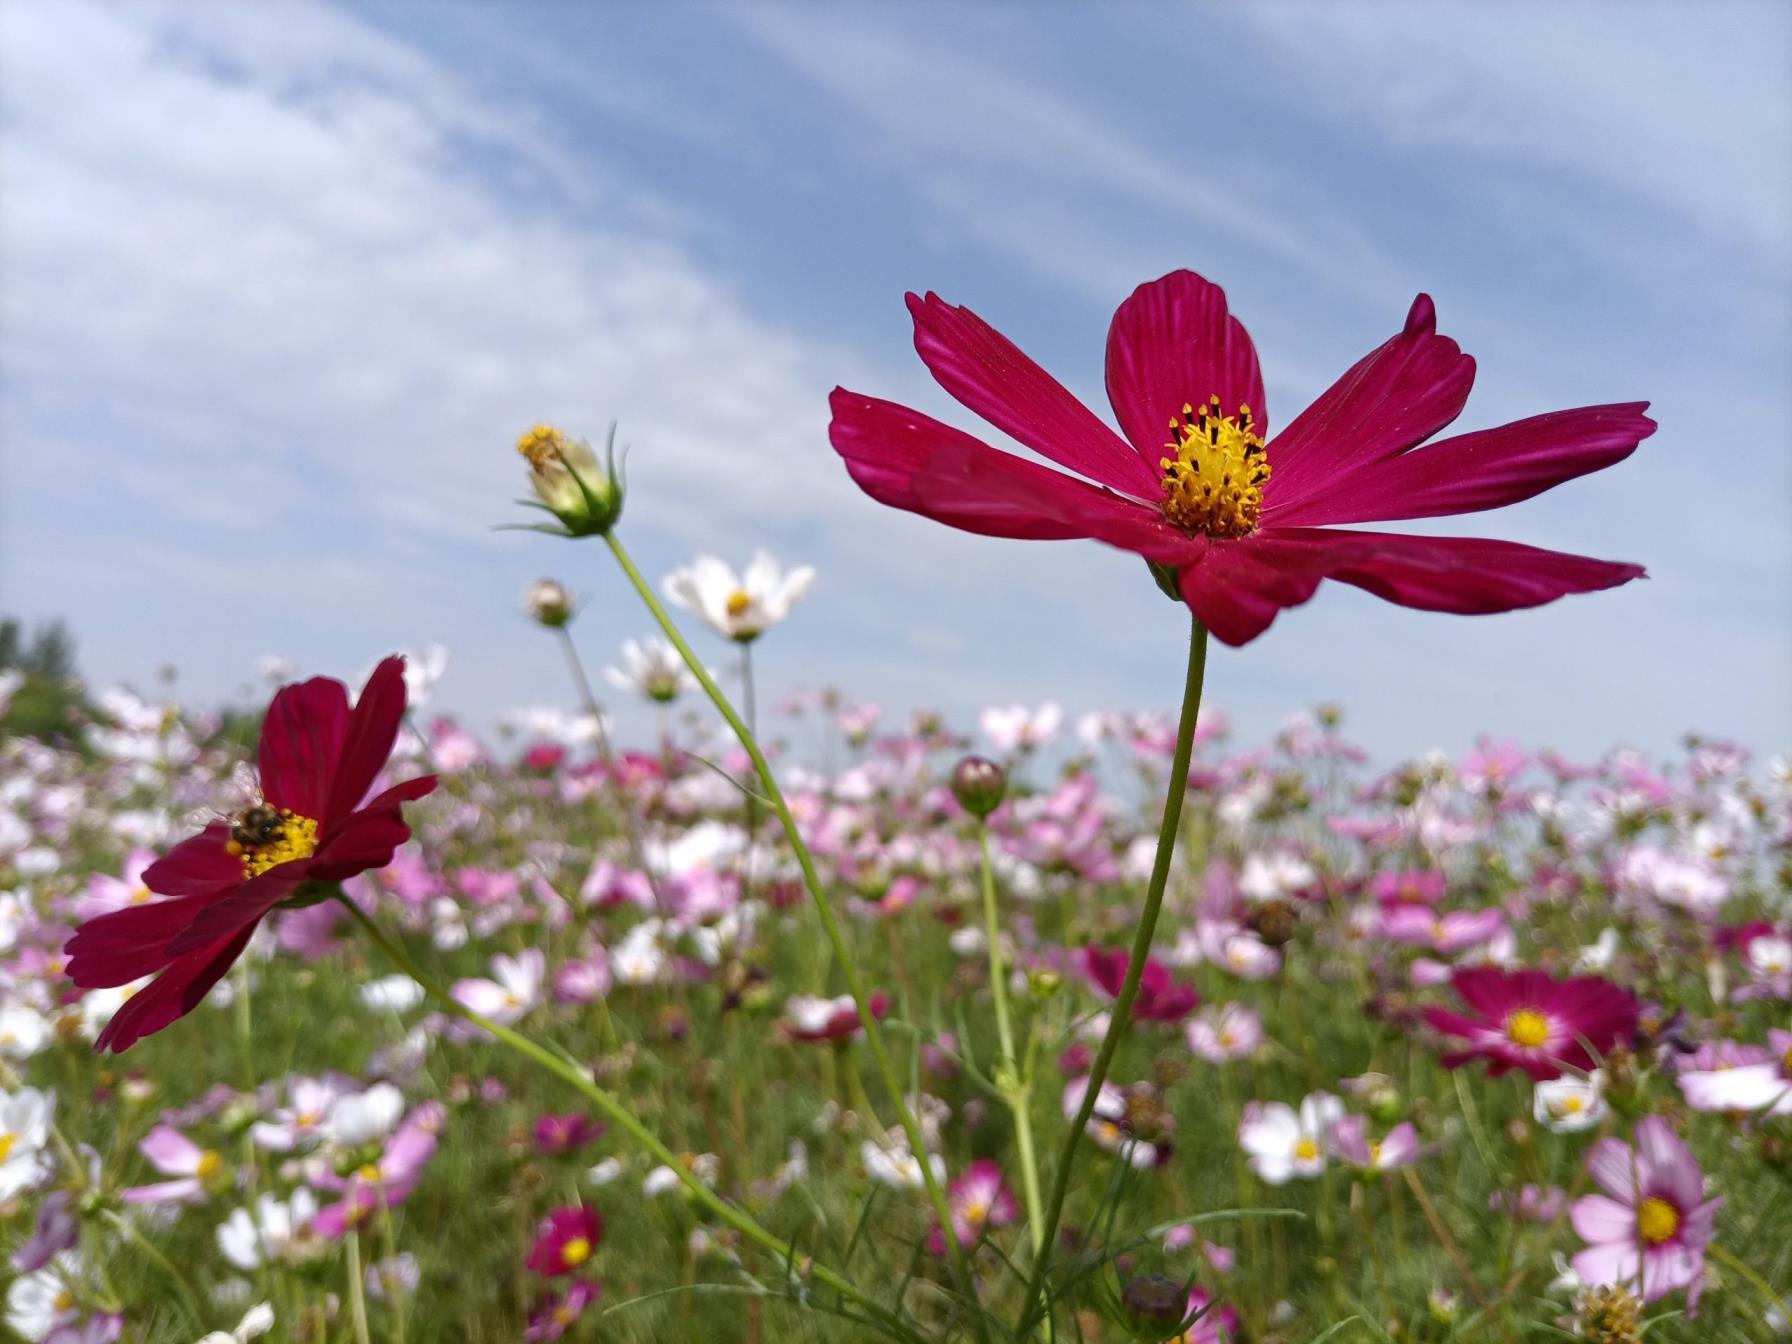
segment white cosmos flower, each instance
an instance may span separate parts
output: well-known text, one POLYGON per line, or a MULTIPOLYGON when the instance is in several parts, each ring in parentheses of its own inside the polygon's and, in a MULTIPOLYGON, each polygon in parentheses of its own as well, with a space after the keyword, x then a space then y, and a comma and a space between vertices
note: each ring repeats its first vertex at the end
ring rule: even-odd
POLYGON ((254 1306, 247 1312, 235 1329, 228 1333, 219 1331, 211 1332, 200 1339, 197 1344, 246 1344, 246 1341, 266 1335, 274 1328, 276 1318, 272 1306, 265 1302, 254 1306))
POLYGON ((356 1148, 384 1138, 396 1129, 405 1107, 403 1095, 397 1087, 381 1081, 363 1091, 338 1096, 330 1106, 326 1128, 329 1138, 341 1147, 356 1148))
POLYGON ((1535 1084, 1533 1111, 1536 1121, 1555 1133, 1578 1133, 1597 1125, 1605 1116, 1608 1108, 1603 1096, 1604 1071, 1595 1069, 1583 1079, 1568 1075, 1535 1084))
POLYGON ((815 569, 800 565, 786 574, 778 561, 763 548, 756 552, 744 573, 737 576, 730 566, 712 555, 699 555, 691 565, 674 571, 664 579, 663 590, 674 603, 695 613, 725 637, 746 644, 784 619, 814 581, 815 569))
POLYGON ((622 665, 605 668, 606 679, 619 689, 637 694, 653 702, 664 704, 670 703, 684 693, 697 689, 698 683, 678 652, 669 642, 658 636, 650 636, 641 640, 625 640, 622 646, 622 665))
POLYGON ((395 974, 364 984, 360 991, 362 1000, 371 1010, 401 1013, 417 1006, 423 999, 425 992, 421 986, 407 975, 395 974))
POLYGON ((21 1191, 35 1184, 47 1174, 48 1166, 45 1151, 55 1104, 55 1095, 25 1086, 12 1094, 0 1093, 0 1202, 8 1200, 21 1191))
POLYGON ((1299 1112, 1282 1102, 1248 1103, 1239 1125, 1238 1140, 1256 1174, 1268 1184, 1281 1185, 1295 1176, 1310 1178, 1319 1175, 1326 1165, 1325 1152, 1331 1129, 1343 1115, 1342 1101, 1328 1093, 1314 1093, 1303 1099, 1299 1112))
POLYGON ((1045 702, 1036 711, 1021 704, 984 708, 979 717, 979 724, 983 731, 1003 752, 1029 752, 1044 746, 1056 736, 1062 725, 1063 711, 1056 702, 1045 702))
POLYGON ((310 1190, 300 1186, 292 1195, 290 1202, 282 1202, 269 1193, 263 1193, 256 1202, 254 1211, 239 1206, 216 1230, 216 1240, 221 1252, 228 1261, 239 1269, 250 1271, 267 1262, 288 1260, 318 1210, 317 1200, 310 1190))
POLYGON ((491 963, 495 979, 465 979, 456 983, 452 992, 455 999, 468 1009, 506 1027, 520 1019, 539 1001, 545 976, 545 956, 539 948, 529 948, 514 957, 503 954, 493 956, 491 963))

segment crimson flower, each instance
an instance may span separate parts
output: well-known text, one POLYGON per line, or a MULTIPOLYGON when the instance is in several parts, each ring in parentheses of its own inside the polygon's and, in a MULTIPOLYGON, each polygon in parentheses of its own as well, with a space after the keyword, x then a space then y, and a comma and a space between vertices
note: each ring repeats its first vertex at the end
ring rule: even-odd
POLYGON ((590 1259, 602 1237, 602 1220, 596 1209, 587 1204, 555 1208, 541 1221, 527 1260, 527 1267, 536 1273, 546 1277, 570 1274, 590 1259))
POLYGON ((160 970, 158 978, 125 1001, 98 1038, 95 1048, 120 1052, 190 1012, 241 954, 260 921, 284 902, 304 903, 306 883, 332 883, 387 864, 410 835, 399 804, 423 797, 436 787, 433 775, 412 779, 362 801, 390 756, 406 703, 402 657, 392 656, 379 663, 351 711, 343 683, 324 677, 281 688, 267 710, 258 747, 261 802, 207 826, 146 869, 141 878, 146 888, 173 899, 122 909, 85 922, 67 942, 68 975, 82 989, 124 986, 160 970))
POLYGON ((1559 1078, 1566 1068, 1584 1072, 1597 1066, 1598 1058, 1634 1032, 1639 1017, 1639 1003, 1629 991, 1597 976, 1583 976, 1559 980, 1538 969, 1508 972, 1489 965, 1455 970, 1450 983, 1473 1016, 1431 1006, 1424 1015, 1433 1029, 1466 1040, 1464 1048, 1442 1056, 1442 1064, 1451 1069, 1477 1058, 1487 1059, 1489 1075, 1498 1076, 1516 1067, 1538 1082, 1559 1078))
POLYGON ((1475 362, 1436 330, 1433 301, 1420 294, 1401 332, 1363 358, 1278 434, 1270 438, 1258 354, 1220 288, 1188 270, 1139 286, 1114 315, 1107 342, 1106 387, 1123 439, 978 315, 931 295, 907 295, 918 353, 938 382, 970 411, 1080 479, 1006 452, 901 405, 835 388, 829 438, 855 481, 874 499, 977 534, 1032 540, 1092 538, 1142 555, 1218 639, 1240 646, 1263 632, 1281 609, 1306 602, 1325 578, 1350 583, 1403 606, 1459 613, 1489 613, 1539 605, 1567 594, 1606 589, 1643 575, 1642 568, 1493 540, 1342 530, 1330 525, 1450 515, 1508 505, 1623 459, 1656 428, 1641 402, 1570 409, 1425 444, 1460 414, 1473 380, 1475 362))
MULTIPOLYGON (((1135 1020, 1170 1022, 1182 1020, 1199 1005, 1199 996, 1192 987, 1174 982, 1168 968, 1156 959, 1147 957, 1131 1012, 1135 1020)), ((1086 978, 1112 998, 1118 998, 1130 963, 1130 952, 1121 948, 1104 950, 1091 946, 1083 949, 1079 957, 1081 969, 1086 978)))

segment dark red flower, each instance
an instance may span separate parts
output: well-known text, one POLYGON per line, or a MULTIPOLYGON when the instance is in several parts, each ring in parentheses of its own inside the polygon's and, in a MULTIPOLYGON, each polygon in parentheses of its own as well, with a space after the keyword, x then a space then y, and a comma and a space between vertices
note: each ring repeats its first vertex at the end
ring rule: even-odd
POLYGON ((588 1261, 601 1240, 602 1222, 598 1212, 588 1204, 553 1209, 541 1222, 527 1260, 527 1267, 538 1274, 549 1277, 572 1273, 588 1261))
POLYGON ((1238 646, 1263 633, 1280 609, 1305 603, 1325 578, 1347 582, 1403 606, 1459 613, 1498 613, 1641 578, 1643 569, 1494 540, 1339 530, 1329 525, 1473 513, 1510 504, 1624 459, 1655 427, 1641 402, 1559 411, 1422 446, 1460 413, 1473 380, 1474 361, 1436 330, 1433 301, 1420 294, 1401 332, 1362 359, 1272 440, 1255 348, 1217 285, 1182 270, 1139 287, 1114 315, 1107 346, 1106 389, 1124 439, 978 316, 933 296, 908 296, 918 354, 945 390, 997 428, 1086 481, 1005 452, 908 408, 836 388, 830 438, 855 481, 876 500, 971 532, 1019 539, 1093 538, 1144 556, 1218 638, 1238 646))
POLYGON ((121 986, 160 971, 158 978, 126 1001, 98 1038, 95 1048, 120 1052, 191 1011, 242 952, 260 921, 309 882, 336 882, 391 862, 395 849, 411 837, 399 804, 426 796, 436 787, 433 775, 413 779, 362 802, 391 753, 406 704, 402 657, 381 661, 351 711, 344 684, 324 677, 285 687, 276 694, 265 716, 258 755, 262 802, 210 825, 150 866, 141 880, 151 890, 174 899, 117 910, 84 923, 67 942, 68 974, 83 989, 121 986))
POLYGON ((1488 1060, 1488 1074, 1496 1076, 1518 1067, 1536 1081, 1556 1079, 1566 1070, 1589 1071, 1616 1044, 1630 1040, 1639 1019, 1639 1003, 1630 992, 1596 975, 1559 980, 1536 968, 1509 972, 1490 965, 1455 970, 1450 983, 1469 1011, 1467 1015, 1435 1007, 1425 1009, 1425 1020, 1437 1031, 1464 1039, 1465 1047, 1441 1057, 1445 1067, 1454 1068, 1478 1058, 1488 1060))
MULTIPOLYGON (((1168 968, 1149 956, 1141 973, 1140 982, 1130 1013, 1135 1020, 1173 1022, 1187 1016, 1199 1003, 1199 996, 1191 986, 1175 983, 1168 968)), ((1118 998, 1131 958, 1126 949, 1117 948, 1106 951, 1090 946, 1082 950, 1079 958, 1082 971, 1089 981, 1112 998, 1118 998)))

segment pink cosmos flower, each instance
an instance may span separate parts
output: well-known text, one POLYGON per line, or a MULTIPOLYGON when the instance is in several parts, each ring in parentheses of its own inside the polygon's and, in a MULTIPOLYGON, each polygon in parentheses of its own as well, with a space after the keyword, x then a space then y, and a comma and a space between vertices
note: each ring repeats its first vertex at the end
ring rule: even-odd
POLYGON ((1238 1339, 1238 1319, 1236 1311, 1229 1306, 1216 1305, 1211 1297, 1199 1287, 1192 1287, 1189 1293, 1186 1316, 1193 1319, 1186 1329, 1165 1344, 1231 1344, 1238 1339))
POLYGON ((553 1209, 541 1222, 527 1260, 528 1269, 547 1277, 571 1274, 590 1259, 602 1237, 602 1221, 596 1209, 588 1204, 553 1209))
POLYGON ((117 878, 107 874, 94 874, 90 877, 87 894, 73 902, 71 911, 76 918, 85 921, 122 909, 154 903, 168 898, 153 892, 144 884, 143 875, 156 861, 158 856, 151 850, 137 847, 127 855, 117 878))
POLYGON ((1694 1111, 1770 1115, 1792 1115, 1792 1032, 1771 1029, 1768 1033, 1770 1052, 1744 1047, 1727 1052, 1709 1050, 1682 1065, 1675 1077, 1688 1104, 1694 1111))
MULTIPOLYGON (((1199 1004, 1199 996, 1192 987, 1174 982, 1168 968, 1154 958, 1147 957, 1131 1012, 1134 1020, 1176 1022, 1187 1016, 1199 1004)), ((1079 955, 1080 968, 1089 982, 1111 997, 1117 998, 1130 964, 1129 952, 1121 947, 1106 951, 1088 946, 1079 955)))
POLYGON ((124 1190, 120 1197, 126 1203, 141 1204, 184 1203, 204 1200, 209 1188, 228 1176, 229 1168, 225 1159, 217 1151, 205 1150, 172 1126, 160 1124, 139 1143, 139 1150, 157 1171, 175 1179, 124 1190))
POLYGON ((341 1194, 339 1201, 321 1210, 312 1221, 312 1230, 328 1240, 338 1240, 381 1207, 395 1208, 409 1198, 421 1178, 422 1171, 436 1150, 444 1112, 440 1104, 432 1102, 418 1106, 388 1139, 379 1157, 342 1177, 326 1164, 319 1164, 307 1177, 312 1186, 341 1194))
MULTIPOLYGON (((990 1159, 973 1161, 964 1174, 951 1182, 947 1193, 954 1234, 961 1246, 970 1247, 980 1239, 985 1229, 1011 1225, 1017 1217, 1017 1207, 1013 1195, 1006 1185, 999 1165, 990 1159)), ((943 1232, 936 1222, 928 1239, 927 1246, 934 1255, 943 1255, 946 1249, 943 1232)))
POLYGON ((876 500, 982 535, 1034 540, 1095 539, 1143 556, 1217 638, 1237 646, 1263 633, 1281 609, 1305 603, 1328 577, 1409 607, 1461 613, 1500 612, 1612 587, 1643 575, 1643 569, 1493 540, 1342 530, 1331 525, 1460 514, 1508 505, 1624 459, 1655 427, 1641 402, 1559 411, 1422 446, 1460 414, 1473 380, 1475 362, 1436 330, 1434 303, 1420 294, 1401 332, 1362 359, 1272 439, 1255 348, 1218 287, 1186 269, 1142 285, 1116 311, 1107 342, 1107 392, 1124 439, 981 318, 934 295, 907 297, 919 355, 939 383, 968 409, 1076 477, 1012 455, 906 407, 836 388, 830 439, 856 483, 876 500))
POLYGON ((1190 1021, 1184 1030, 1189 1050, 1198 1057, 1211 1063, 1223 1063, 1250 1055, 1263 1043, 1264 1032, 1261 1020, 1255 1011, 1241 1004, 1231 1003, 1215 1009, 1209 1009, 1190 1021))
POLYGON ((1332 1126, 1329 1138, 1332 1151, 1344 1162, 1366 1171, 1386 1171, 1411 1164, 1420 1156, 1420 1150, 1416 1128, 1411 1122, 1404 1122, 1396 1126, 1380 1142, 1369 1140, 1366 1121, 1360 1116, 1344 1115, 1332 1126))
POLYGON ((1452 1069, 1477 1058, 1486 1058, 1490 1075, 1497 1076, 1517 1067, 1537 1082, 1560 1077, 1565 1069, 1590 1072, 1611 1046, 1635 1031, 1640 1005, 1629 992, 1600 977, 1584 976, 1559 980, 1542 971, 1530 969, 1508 972, 1489 965, 1457 970, 1450 979, 1453 989, 1474 1015, 1464 1015, 1436 1007, 1425 1009, 1425 1020, 1436 1030, 1466 1040, 1466 1047, 1443 1056, 1442 1064, 1452 1069))
MULTIPOLYGON (((784 1021, 779 1026, 791 1040, 809 1042, 827 1042, 847 1039, 857 1034, 861 1026, 858 1010, 850 994, 828 999, 806 995, 793 995, 786 1001, 784 1021)), ((881 1019, 888 1010, 888 997, 878 992, 870 997, 868 1004, 874 1018, 881 1019)))
POLYGON ((585 1309, 597 1301, 601 1295, 601 1288, 596 1284, 583 1280, 571 1283, 564 1294, 551 1296, 544 1300, 530 1316, 524 1337, 527 1342, 561 1339, 584 1313, 585 1309))
POLYGON ((1704 1248, 1711 1237, 1720 1198, 1704 1199, 1704 1174, 1689 1148, 1659 1116, 1647 1116, 1635 1126, 1635 1149, 1613 1138, 1602 1139, 1588 1152, 1588 1172, 1606 1193, 1588 1195, 1576 1201, 1569 1212, 1573 1228, 1590 1245, 1572 1259, 1574 1271, 1590 1286, 1617 1284, 1632 1287, 1648 1303, 1682 1287, 1688 1289, 1688 1316, 1694 1314, 1703 1279, 1704 1248))
POLYGON ((535 1122, 534 1137, 537 1151, 544 1154, 566 1154, 591 1143, 604 1134, 606 1127, 582 1114, 571 1113, 562 1115, 544 1114, 535 1122))
POLYGON ((1392 941, 1427 947, 1443 955, 1449 955, 1489 942, 1505 928, 1504 914, 1497 909, 1468 912, 1440 913, 1425 905, 1397 904, 1381 910, 1380 924, 1383 934, 1392 941))

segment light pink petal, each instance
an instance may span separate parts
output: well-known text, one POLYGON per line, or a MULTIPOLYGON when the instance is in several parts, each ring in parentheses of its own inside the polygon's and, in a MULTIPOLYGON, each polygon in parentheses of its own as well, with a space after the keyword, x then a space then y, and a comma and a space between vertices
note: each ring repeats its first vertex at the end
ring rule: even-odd
POLYGON ((1638 1252, 1636 1246, 1614 1242, 1592 1246, 1575 1255, 1571 1262, 1574 1271, 1587 1285, 1594 1286, 1625 1284, 1635 1286, 1638 1275, 1638 1252))
POLYGON ((1588 1173, 1598 1185, 1619 1202, 1635 1205, 1639 1197, 1639 1179, 1635 1156, 1629 1146, 1616 1139, 1603 1138, 1592 1146, 1586 1160, 1588 1173))
POLYGON ((140 1142, 139 1149, 155 1168, 164 1174, 190 1176, 196 1171, 203 1157, 203 1150, 194 1142, 172 1126, 163 1125, 155 1128, 140 1142))
POLYGON ((1637 1234, 1636 1213, 1631 1207, 1607 1196, 1594 1194, 1586 1196, 1576 1201, 1570 1211, 1570 1220, 1577 1234, 1591 1244, 1615 1242, 1634 1243, 1637 1234))

